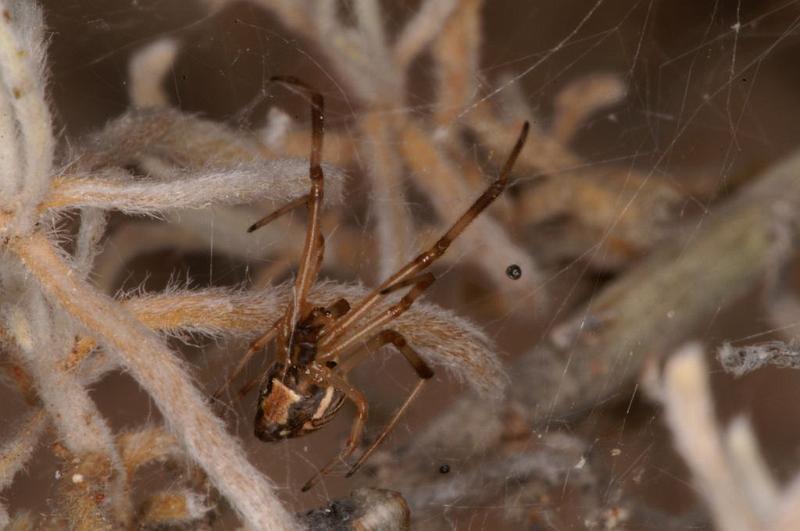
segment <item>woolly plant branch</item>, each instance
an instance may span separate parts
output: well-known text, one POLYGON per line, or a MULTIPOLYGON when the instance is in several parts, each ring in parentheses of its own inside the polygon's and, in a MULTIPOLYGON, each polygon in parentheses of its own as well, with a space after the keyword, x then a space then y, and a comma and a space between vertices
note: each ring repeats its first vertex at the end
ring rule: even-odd
POLYGON ((132 103, 138 107, 163 107, 168 105, 170 99, 163 87, 162 81, 174 64, 178 51, 178 43, 172 39, 159 39, 138 52, 134 55, 129 64, 129 96, 132 103))
POLYGON ((194 386, 176 358, 151 331, 139 323, 110 299, 98 293, 78 277, 56 252, 44 236, 36 235, 29 238, 11 242, 10 247, 51 298, 93 334, 100 343, 120 358, 121 363, 152 397, 190 454, 204 469, 220 491, 226 496, 248 524, 260 529, 288 529, 296 527, 293 520, 277 500, 272 486, 247 460, 240 447, 226 432, 221 422, 208 408, 202 395, 194 386))
POLYGON ((152 107, 130 111, 114 119, 84 142, 78 155, 69 168, 93 169, 111 166, 122 167, 153 159, 159 160, 168 166, 199 169, 208 168, 219 169, 264 160, 268 152, 252 133, 237 131, 223 124, 204 119, 169 107, 152 107))
MULTIPOLYGON (((7 183, 4 187, 3 203, 15 202, 14 209, 26 213, 15 220, 23 223, 31 220, 30 214, 49 185, 55 141, 53 137, 50 111, 46 102, 44 77, 45 63, 44 28, 41 11, 36 3, 21 1, 7 1, 2 3, 3 16, 0 20, 0 73, 3 85, 3 99, 10 104, 15 122, 15 133, 3 137, 5 142, 14 143, 12 139, 19 139, 19 159, 7 149, 5 154, 12 154, 12 159, 4 170, 15 170, 2 180, 7 183)), ((12 128, 4 118, 2 128, 6 133, 12 128)), ((31 226, 23 226, 21 230, 30 230, 31 226)))
POLYGON ((563 144, 569 143, 583 124, 594 114, 601 110, 617 104, 624 99, 627 93, 627 88, 618 76, 609 74, 597 74, 580 78, 570 83, 559 92, 554 101, 555 109, 555 115, 553 123, 550 129, 553 137, 563 144))
MULTIPOLYGON (((263 333, 264 323, 273 322, 280 316, 291 299, 291 282, 256 292, 238 292, 220 289, 196 291, 184 291, 135 297, 123 302, 128 310, 145 325, 175 334, 192 333, 246 337, 263 333)), ((402 334, 433 364, 444 368, 459 379, 469 383, 485 397, 499 398, 505 390, 506 377, 491 341, 472 323, 430 303, 419 302, 393 322, 393 327, 402 334)), ((312 288, 310 296, 317 304, 326 305, 344 297, 352 303, 366 296, 369 291, 360 286, 344 285, 328 282, 320 282, 312 288)), ((388 301, 366 315, 363 320, 378 315, 389 305, 388 301)))
POLYGON ((25 414, 14 435, 2 443, 0 450, 0 492, 8 487, 13 481, 14 477, 26 464, 37 447, 37 443, 43 430, 46 425, 47 417, 46 413, 40 408, 33 408, 25 414))
POLYGON ((45 409, 58 429, 63 444, 74 456, 93 456, 111 465, 113 473, 104 482, 110 503, 106 504, 114 514, 108 518, 124 526, 128 523, 131 513, 126 488, 126 475, 110 429, 87 390, 75 376, 62 368, 64 358, 69 354, 74 333, 73 327, 63 321, 65 316, 53 314, 38 289, 28 289, 22 295, 23 304, 16 307, 6 321, 15 325, 10 330, 15 336, 19 357, 25 360, 29 367, 45 409))
MULTIPOLYGON (((278 201, 286 201, 302 195, 306 185, 308 166, 307 161, 286 159, 239 166, 225 170, 195 171, 190 172, 173 171, 172 175, 166 175, 162 170, 160 177, 167 180, 150 180, 132 179, 118 170, 99 172, 84 176, 73 176, 57 179, 50 194, 40 208, 49 210, 82 207, 91 207, 109 210, 117 210, 130 214, 156 214, 170 209, 205 208, 216 205, 237 205, 269 198, 278 201)), ((340 190, 345 174, 325 164, 326 178, 330 179, 334 190, 340 190)))
POLYGON ((117 443, 120 449, 120 453, 129 475, 133 475, 138 469, 153 461, 162 461, 168 458, 174 458, 182 455, 182 451, 173 435, 161 427, 153 425, 147 425, 138 429, 122 433, 117 438, 117 443))
POLYGON ((406 69, 413 59, 417 57, 438 35, 447 20, 459 4, 459 0, 426 0, 412 18, 405 25, 395 41, 393 52, 396 63, 402 70, 406 69))
POLYGON ((204 498, 200 495, 188 489, 176 489, 156 493, 148 497, 142 506, 137 522, 138 526, 143 528, 184 527, 199 520, 211 509, 204 498))

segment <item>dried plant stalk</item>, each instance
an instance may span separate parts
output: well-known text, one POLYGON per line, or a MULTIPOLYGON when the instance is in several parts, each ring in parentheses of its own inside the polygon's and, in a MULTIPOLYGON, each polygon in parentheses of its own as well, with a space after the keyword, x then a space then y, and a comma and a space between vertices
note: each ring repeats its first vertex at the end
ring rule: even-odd
POLYGON ((404 184, 401 178, 401 165, 395 152, 391 147, 397 141, 394 129, 378 113, 367 116, 361 120, 362 134, 367 140, 365 146, 369 163, 368 174, 371 183, 373 211, 376 221, 377 238, 381 245, 379 271, 380 278, 386 278, 399 268, 406 260, 410 250, 413 226, 407 204, 403 199, 405 195, 404 184))
POLYGON ((414 16, 403 28, 394 45, 394 56, 400 70, 405 70, 414 58, 439 35, 444 25, 459 4, 459 0, 426 0, 420 7, 414 16))
POLYGON ((483 6, 483 0, 460 0, 454 14, 448 18, 432 49, 433 56, 438 65, 437 74, 437 98, 435 122, 438 127, 445 128, 454 123, 459 115, 476 95, 482 38, 480 11, 483 6))
POLYGON ((744 417, 737 417, 730 424, 724 435, 724 441, 727 453, 731 458, 733 472, 737 479, 752 507, 754 512, 761 521, 767 521, 777 514, 780 497, 780 489, 767 464, 760 450, 750 423, 744 417))
MULTIPOLYGON (((326 130, 322 155, 322 159, 328 163, 341 167, 351 166, 357 162, 357 142, 353 135, 343 132, 326 130)), ((267 146, 281 156, 296 157, 305 157, 310 151, 310 132, 305 129, 299 128, 295 130, 290 130, 277 142, 266 142, 267 146)))
MULTIPOLYGON (((520 170, 532 170, 538 174, 552 174, 556 175, 565 171, 579 169, 584 166, 584 161, 559 142, 532 123, 529 140, 520 154, 517 164, 520 170)), ((468 127, 479 137, 482 143, 496 153, 503 153, 514 140, 515 134, 523 120, 518 118, 507 122, 497 117, 487 104, 483 103, 471 112, 466 117, 468 127)))

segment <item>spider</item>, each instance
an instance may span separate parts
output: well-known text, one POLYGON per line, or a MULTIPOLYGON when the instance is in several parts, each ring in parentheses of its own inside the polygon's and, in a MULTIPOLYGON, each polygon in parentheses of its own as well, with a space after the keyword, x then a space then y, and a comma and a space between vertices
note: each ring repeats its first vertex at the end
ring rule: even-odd
MULTIPOLYGON (((368 412, 368 403, 363 394, 348 382, 348 373, 372 352, 390 344, 403 355, 419 377, 419 382, 380 434, 348 470, 346 477, 351 477, 389 434, 401 416, 434 373, 420 355, 409 345, 401 334, 387 326, 410 307, 435 281, 434 274, 424 271, 446 251, 456 237, 486 208, 499 196, 506 186, 510 171, 525 142, 529 126, 526 122, 514 147, 499 176, 432 246, 402 267, 353 307, 346 299, 341 299, 326 307, 314 305, 307 296, 319 273, 324 251, 324 240, 320 226, 324 181, 321 159, 323 138, 324 100, 321 94, 298 78, 278 76, 269 80, 301 89, 311 99, 310 193, 285 205, 251 225, 248 233, 305 204, 308 214, 308 223, 300 265, 294 282, 293 299, 282 316, 261 336, 253 341, 236 368, 215 396, 228 386, 252 356, 274 340, 276 359, 261 378, 254 427, 255 436, 263 441, 272 442, 301 436, 319 429, 331 421, 347 399, 355 405, 357 413, 344 449, 305 483, 301 491, 309 490, 340 461, 346 462, 360 445, 368 412), (386 295, 407 287, 411 287, 400 300, 376 316, 361 321, 368 311, 386 295)), ((241 391, 247 393, 255 381, 241 391)))

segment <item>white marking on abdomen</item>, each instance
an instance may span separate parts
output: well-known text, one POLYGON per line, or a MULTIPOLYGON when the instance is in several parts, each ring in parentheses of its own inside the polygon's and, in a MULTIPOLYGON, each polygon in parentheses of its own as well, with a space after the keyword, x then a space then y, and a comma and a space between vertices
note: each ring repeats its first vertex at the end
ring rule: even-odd
POLYGON ((333 396, 334 387, 330 386, 326 388, 325 394, 321 401, 317 410, 312 417, 313 420, 316 420, 322 417, 327 410, 331 403, 333 396))

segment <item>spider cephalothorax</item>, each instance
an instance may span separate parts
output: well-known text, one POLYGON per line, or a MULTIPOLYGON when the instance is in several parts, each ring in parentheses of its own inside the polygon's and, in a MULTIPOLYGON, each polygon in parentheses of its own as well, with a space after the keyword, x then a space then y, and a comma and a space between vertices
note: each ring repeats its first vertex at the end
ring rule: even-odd
POLYGON ((425 361, 390 324, 413 304, 436 279, 431 272, 423 272, 446 251, 452 242, 505 189, 510 171, 526 139, 528 128, 527 122, 499 176, 432 246, 401 268, 353 307, 344 298, 325 308, 309 303, 308 294, 318 274, 324 253, 324 240, 320 227, 324 179, 321 163, 323 135, 323 99, 321 95, 296 78, 272 78, 276 81, 304 89, 311 97, 312 141, 309 173, 311 186, 308 194, 295 200, 253 224, 248 230, 255 230, 297 207, 306 206, 308 211, 308 227, 299 268, 294 282, 293 297, 281 318, 264 334, 253 342, 228 382, 238 373, 250 357, 274 340, 276 360, 262 379, 255 421, 255 435, 263 441, 277 441, 306 434, 328 423, 348 398, 356 406, 357 414, 344 450, 305 484, 303 490, 309 489, 338 462, 347 460, 360 445, 368 410, 366 398, 347 380, 348 372, 373 352, 389 344, 404 356, 419 377, 417 385, 380 435, 351 467, 348 476, 355 472, 384 439, 433 373, 425 361), (410 288, 398 302, 370 317, 368 313, 388 294, 406 288, 410 288))

